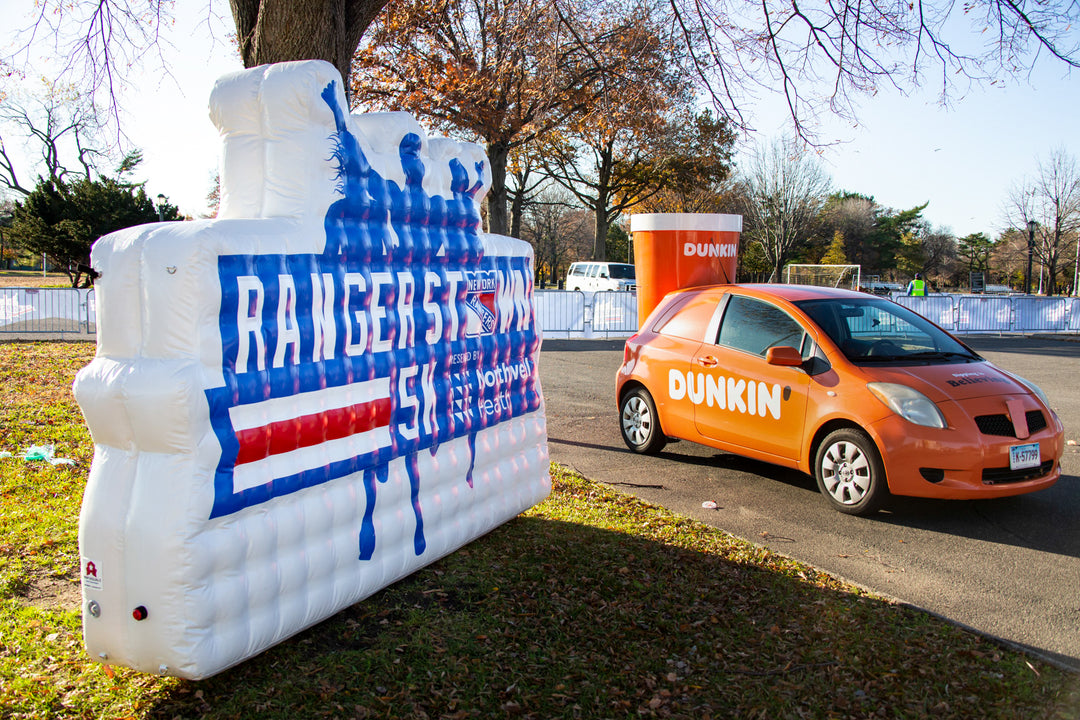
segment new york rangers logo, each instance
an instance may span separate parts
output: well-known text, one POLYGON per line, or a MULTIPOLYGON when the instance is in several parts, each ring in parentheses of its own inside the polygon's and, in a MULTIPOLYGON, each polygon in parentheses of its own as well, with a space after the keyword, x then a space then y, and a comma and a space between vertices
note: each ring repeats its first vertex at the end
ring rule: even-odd
POLYGON ((497 287, 497 278, 494 272, 475 273, 469 281, 465 303, 470 315, 470 323, 465 333, 470 336, 483 335, 489 335, 494 332, 496 319, 495 304, 495 291, 497 287))

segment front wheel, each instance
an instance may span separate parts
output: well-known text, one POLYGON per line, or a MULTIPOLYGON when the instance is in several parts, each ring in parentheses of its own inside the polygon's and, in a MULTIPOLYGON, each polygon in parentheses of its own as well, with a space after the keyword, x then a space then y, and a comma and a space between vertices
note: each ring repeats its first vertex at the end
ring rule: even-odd
POLYGON ((624 394, 620 407, 620 427, 622 436, 627 446, 636 453, 645 454, 657 454, 666 445, 667 439, 661 428, 655 405, 651 396, 644 388, 638 387, 624 394))
POLYGON ((873 440, 865 432, 852 428, 843 428, 830 433, 820 445, 816 455, 814 468, 816 481, 821 492, 835 509, 845 514, 864 516, 877 512, 889 498, 889 493, 883 463, 873 440))

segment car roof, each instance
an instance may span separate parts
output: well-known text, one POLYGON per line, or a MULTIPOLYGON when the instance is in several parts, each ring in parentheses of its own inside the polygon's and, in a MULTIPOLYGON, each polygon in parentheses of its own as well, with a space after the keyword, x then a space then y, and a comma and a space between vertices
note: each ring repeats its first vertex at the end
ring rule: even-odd
POLYGON ((830 287, 806 285, 771 284, 721 284, 723 285, 702 286, 682 289, 671 293, 730 292, 766 298, 777 298, 792 302, 796 302, 805 300, 855 298, 868 299, 868 295, 860 292, 830 287))

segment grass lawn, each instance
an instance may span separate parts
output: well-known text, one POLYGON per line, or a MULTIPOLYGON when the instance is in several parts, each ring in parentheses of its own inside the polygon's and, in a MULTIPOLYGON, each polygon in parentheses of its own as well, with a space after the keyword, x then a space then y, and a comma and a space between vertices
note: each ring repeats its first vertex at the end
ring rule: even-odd
POLYGON ((0 717, 15 718, 794 718, 1074 718, 1080 710, 1080 679, 920 612, 887 602, 798 563, 553 467, 554 491, 547 501, 441 561, 229 671, 201 683, 162 678, 92 663, 82 649, 76 532, 81 498, 93 448, 69 389, 75 372, 92 358, 92 343, 2 343, 0 349, 0 448, 16 455, 0 461, 0 717), (54 444, 57 456, 77 460, 73 468, 20 459, 27 446, 54 444))

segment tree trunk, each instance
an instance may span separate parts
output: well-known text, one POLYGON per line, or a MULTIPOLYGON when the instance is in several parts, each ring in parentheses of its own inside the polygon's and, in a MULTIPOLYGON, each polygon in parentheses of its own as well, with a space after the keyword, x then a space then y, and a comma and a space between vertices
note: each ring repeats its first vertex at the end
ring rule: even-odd
POLYGON ((518 190, 512 194, 510 204, 510 213, 509 236, 520 239, 521 235, 521 225, 524 208, 524 190, 518 187, 518 190))
POLYGON ((486 196, 487 233, 506 235, 508 231, 506 176, 508 153, 506 145, 500 142, 489 142, 486 148, 492 179, 491 186, 486 196))
POLYGON ((610 193, 610 185, 614 160, 614 153, 610 142, 601 154, 595 191, 595 201, 593 207, 595 214, 593 260, 598 261, 607 261, 607 251, 606 247, 608 228, 608 204, 610 193))
POLYGON ((607 219, 606 212, 601 208, 606 206, 606 202, 602 203, 598 197, 595 211, 593 260, 598 261, 606 261, 607 257, 606 242, 609 223, 607 219))
POLYGON ((390 0, 230 0, 241 55, 245 68, 275 62, 316 59, 328 61, 336 67, 342 75, 345 91, 348 96, 351 60, 367 27, 390 0))

